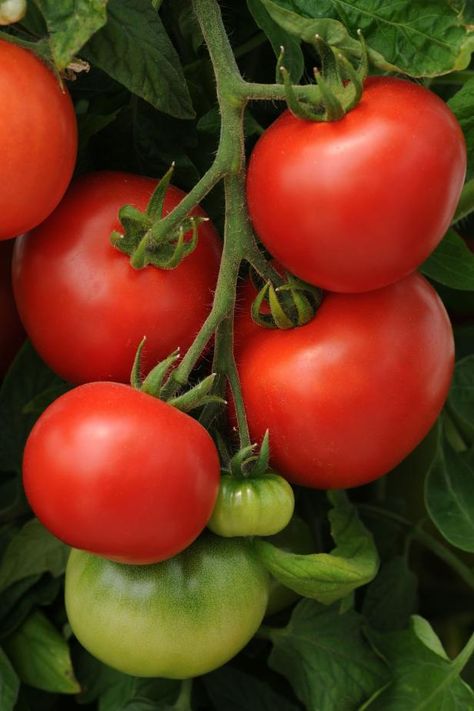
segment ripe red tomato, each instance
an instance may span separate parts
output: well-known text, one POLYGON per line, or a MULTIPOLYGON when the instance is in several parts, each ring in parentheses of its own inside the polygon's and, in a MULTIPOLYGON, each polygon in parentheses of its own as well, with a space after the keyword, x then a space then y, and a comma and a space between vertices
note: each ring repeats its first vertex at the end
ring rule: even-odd
POLYGON ((301 327, 286 331, 262 329, 256 326, 246 345, 240 342, 240 318, 248 338, 248 314, 241 315, 236 324, 237 361, 250 430, 254 441, 260 441, 269 428, 272 466, 291 481, 310 487, 335 489, 361 485, 385 474, 403 459, 427 433, 437 417, 447 395, 453 369, 454 353, 452 330, 442 302, 427 281, 415 273, 401 281, 381 289, 361 294, 328 294, 311 322, 301 327))
POLYGON ((250 159, 247 188, 249 210, 257 233, 271 253, 284 267, 308 282, 332 291, 357 292, 378 288, 398 280, 417 268, 437 245, 449 226, 463 185, 466 166, 466 152, 463 134, 454 116, 444 102, 424 87, 388 76, 367 79, 361 102, 340 121, 327 123, 304 121, 286 111, 269 127, 258 141, 250 159))
POLYGON ((0 378, 4 375, 22 342, 25 338, 25 334, 18 315, 13 295, 11 283, 11 258, 13 243, 10 242, 0 243, 0 378))
POLYGON ((0 142, 1 150, 0 173, 0 239, 10 238, 36 226, 48 216, 60 201, 72 176, 77 152, 77 131, 74 109, 68 93, 42 61, 31 52, 9 42, 0 40, 0 142))
MULTIPOLYGON (((200 225, 198 247, 174 270, 162 270, 151 266, 138 271, 130 267, 129 258, 111 245, 109 238, 111 231, 120 229, 117 210, 127 203, 144 210, 157 182, 153 179, 124 173, 101 172, 80 178, 72 187, 55 212, 37 229, 17 240, 13 266, 14 290, 19 312, 31 341, 45 362, 62 377, 76 384, 97 380, 128 381, 136 349, 143 338, 147 337, 142 364, 145 372, 176 348, 187 349, 210 310, 219 264, 220 248, 217 234, 209 222, 200 225)), ((163 212, 168 213, 183 198, 183 192, 171 185, 166 194, 163 212)))
POLYGON ((141 564, 156 562, 173 556, 188 546, 204 528, 212 512, 220 481, 219 459, 215 445, 206 430, 194 419, 158 399, 119 383, 97 382, 77 387, 59 398, 45 410, 32 429, 25 448, 23 466, 25 492, 36 515, 53 534, 70 545, 122 562, 141 564))

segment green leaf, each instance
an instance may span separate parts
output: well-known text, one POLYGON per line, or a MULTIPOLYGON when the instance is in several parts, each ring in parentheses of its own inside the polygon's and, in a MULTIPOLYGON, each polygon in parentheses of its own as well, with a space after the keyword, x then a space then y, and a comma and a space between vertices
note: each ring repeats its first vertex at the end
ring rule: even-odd
POLYGON ((392 672, 392 682, 368 706, 368 711, 432 711, 461 711, 474 708, 474 693, 461 679, 459 675, 471 652, 473 638, 466 649, 453 661, 447 660, 440 643, 426 621, 421 622, 415 618, 412 622, 410 630, 383 635, 373 631, 369 635, 373 643, 389 664, 392 672))
POLYGON ((269 660, 270 666, 288 679, 298 697, 307 709, 347 711, 352 711, 384 685, 388 679, 388 673, 383 662, 376 656, 362 634, 363 618, 354 611, 340 613, 337 605, 328 608, 311 601, 301 601, 294 610, 288 625, 285 629, 270 629, 269 636, 274 645, 269 660))
POLYGON ((56 578, 64 572, 67 559, 69 552, 69 548, 47 531, 37 519, 33 519, 24 525, 20 532, 10 541, 0 564, 0 591, 4 590, 15 582, 31 576, 48 572, 56 578))
POLYGON ((468 161, 468 175, 471 176, 474 169, 474 78, 466 82, 458 92, 448 101, 448 105, 459 121, 465 137, 468 161))
POLYGON ((380 631, 391 631, 406 628, 410 617, 416 609, 417 595, 417 578, 408 567, 406 559, 401 556, 396 556, 382 565, 378 575, 368 587, 364 600, 362 611, 371 626, 380 631))
POLYGON ((14 634, 9 637, 4 643, 5 649, 16 671, 23 682, 35 688, 57 693, 69 693, 74 694, 80 692, 80 687, 74 675, 68 645, 66 641, 43 613, 36 611, 30 615, 14 634))
POLYGON ((0 594, 0 637, 6 637, 13 633, 36 607, 49 605, 53 603, 61 590, 63 581, 59 578, 53 578, 49 575, 33 575, 16 582, 11 585, 0 594))
POLYGON ((425 482, 425 499, 427 509, 433 522, 444 537, 453 545, 465 551, 474 552, 474 463, 468 452, 455 452, 448 443, 444 442, 439 447, 437 456, 425 482))
MULTIPOLYGON (((74 666, 75 674, 81 686, 81 692, 78 698, 78 702, 82 705, 91 704, 100 697, 105 697, 110 689, 117 689, 121 695, 121 699, 128 699, 134 682, 134 678, 120 672, 104 664, 94 657, 82 647, 78 646, 74 651, 74 666)), ((101 711, 108 711, 107 707, 104 705, 101 711)), ((116 711, 114 707, 111 711, 116 711)))
MULTIPOLYGON (((284 59, 283 63, 289 72, 292 83, 298 83, 302 76, 304 69, 304 59, 299 40, 284 30, 278 25, 265 8, 262 0, 247 0, 248 7, 258 27, 264 32, 271 44, 277 60, 280 56, 282 46, 284 49, 284 59)), ((278 67, 276 67, 276 73, 279 77, 278 67)))
POLYGON ((315 34, 319 33, 328 43, 350 52, 357 53, 355 42, 349 35, 355 36, 356 30, 361 29, 369 49, 371 60, 381 69, 393 71, 397 69, 411 76, 434 76, 465 68, 469 63, 473 41, 462 18, 451 4, 437 0, 426 0, 422 3, 414 3, 409 0, 397 2, 382 2, 375 0, 262 0, 270 15, 282 28, 307 42, 312 42, 315 34))
POLYGON ((72 60, 77 53, 93 34, 106 24, 106 10, 107 0, 60 0, 35 0, 45 19, 49 34, 49 40, 53 59, 58 70, 63 70, 72 60))
POLYGON ((149 0, 110 0, 108 7, 108 21, 105 27, 95 34, 81 52, 85 58, 100 68, 132 92, 146 100, 157 109, 178 118, 191 118, 195 115, 179 58, 164 28, 160 18, 153 8, 149 0))
POLYGON ((0 709, 3 711, 13 711, 17 699, 19 688, 19 680, 16 673, 4 652, 0 647, 0 709))
POLYGON ((99 711, 146 711, 150 708, 159 711, 172 708, 172 704, 178 695, 181 684, 177 681, 168 679, 141 679, 123 675, 123 679, 109 688, 100 696, 99 711))
POLYGON ((64 382, 47 367, 35 352, 31 345, 27 342, 21 349, 7 375, 0 390, 0 471, 14 471, 21 472, 21 462, 26 439, 33 425, 40 413, 36 407, 33 411, 24 411, 26 407, 35 400, 41 399, 42 394, 60 389, 66 389, 64 382))
POLYGON ((203 677, 204 684, 215 709, 225 709, 225 711, 298 711, 298 707, 272 689, 270 685, 238 669, 227 665, 203 677))
POLYGON ((307 555, 297 554, 282 550, 260 539, 255 540, 255 547, 260 558, 267 569, 279 582, 303 596, 313 598, 325 604, 329 604, 348 595, 356 588, 369 582, 375 577, 378 567, 378 555, 371 535, 360 521, 356 511, 343 491, 332 491, 327 493, 333 507, 329 514, 332 536, 337 545, 330 554, 323 553, 307 555))
POLYGON ((474 290, 474 255, 466 245, 465 241, 453 230, 449 230, 436 249, 422 265, 421 270, 424 275, 440 283, 458 290, 469 291, 474 290))
POLYGON ((474 439, 474 355, 470 355, 465 358, 457 362, 456 365, 448 399, 448 404, 449 410, 453 415, 464 433, 473 441, 474 439))
POLYGON ((440 640, 427 620, 417 615, 414 615, 411 620, 411 624, 417 638, 429 649, 439 656, 447 660, 449 659, 444 649, 440 640))

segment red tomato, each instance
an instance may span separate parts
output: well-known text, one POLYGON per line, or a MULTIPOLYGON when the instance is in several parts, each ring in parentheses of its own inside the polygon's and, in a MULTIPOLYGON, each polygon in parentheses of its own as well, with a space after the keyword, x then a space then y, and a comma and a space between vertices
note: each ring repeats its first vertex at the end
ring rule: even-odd
MULTIPOLYGON (((200 225, 198 247, 175 270, 163 270, 150 266, 142 270, 135 270, 130 266, 129 257, 112 246, 109 239, 111 231, 120 229, 117 210, 127 203, 144 210, 157 182, 153 179, 124 173, 100 172, 79 179, 50 218, 34 231, 16 241, 13 269, 15 297, 26 330, 35 348, 50 367, 67 380, 77 383, 99 380, 128 381, 136 349, 145 335, 147 339, 144 351, 143 368, 145 372, 176 348, 187 349, 209 312, 218 271, 220 249, 217 234, 209 222, 200 225)), ((171 186, 167 192, 163 211, 167 213, 179 203, 185 193, 171 186)), ((201 209, 196 214, 205 214, 201 209)))
POLYGON ((6 243, 0 243, 0 377, 4 375, 22 342, 25 336, 17 311, 13 295, 11 283, 11 258, 13 243, 8 242, 6 243))
POLYGON ((247 189, 249 211, 258 235, 272 254, 284 267, 308 282, 332 291, 359 292, 377 288, 396 281, 416 269, 438 244, 450 224, 464 181, 466 165, 466 154, 463 134, 453 114, 440 98, 417 84, 389 77, 367 79, 361 102, 340 121, 327 123, 304 121, 286 111, 269 127, 258 141, 250 159, 247 189))
POLYGON ((97 382, 77 387, 56 400, 38 419, 27 441, 23 463, 24 484, 27 497, 36 515, 53 534, 70 545, 122 562, 142 564, 164 560, 186 548, 204 528, 212 512, 220 481, 219 459, 215 445, 206 430, 194 419, 158 399, 119 383, 97 382))
POLYGON ((311 487, 336 489, 361 485, 384 475, 404 458, 425 436, 437 417, 448 393, 454 363, 454 351, 452 330, 442 302, 427 281, 416 273, 382 289, 356 295, 328 294, 311 322, 301 327, 286 331, 261 329, 256 326, 246 345, 240 342, 240 319, 245 333, 249 336, 248 315, 241 316, 236 327, 237 361, 251 435, 255 441, 260 441, 268 427, 270 433, 271 461, 274 468, 293 482, 311 487))
POLYGON ((77 131, 74 109, 69 95, 46 65, 31 52, 9 42, 0 40, 0 142, 1 150, 0 173, 0 239, 6 239, 19 234, 36 226, 48 216, 60 201, 72 176, 77 152, 77 131))

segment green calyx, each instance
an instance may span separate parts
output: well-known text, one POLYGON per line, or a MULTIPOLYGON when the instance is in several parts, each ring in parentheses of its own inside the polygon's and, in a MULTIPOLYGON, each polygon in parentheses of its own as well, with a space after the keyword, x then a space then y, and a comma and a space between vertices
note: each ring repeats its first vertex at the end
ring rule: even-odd
POLYGON ((174 269, 181 263, 184 258, 193 252, 197 245, 199 224, 209 219, 201 216, 188 216, 174 229, 161 233, 159 228, 162 215, 165 196, 174 170, 174 163, 160 181, 149 201, 145 213, 130 205, 123 206, 119 212, 119 218, 124 230, 123 234, 117 231, 113 232, 110 237, 113 246, 131 257, 130 262, 135 269, 140 269, 150 265, 163 269, 174 269))
POLYGON ((179 348, 157 364, 143 379, 141 375, 141 366, 142 352, 146 342, 145 337, 138 347, 131 373, 131 386, 142 392, 167 402, 170 405, 186 413, 196 408, 212 403, 226 403, 222 398, 212 393, 216 377, 216 373, 211 374, 190 388, 179 394, 167 398, 165 394, 171 373, 180 358, 179 348))
POLYGON ((314 38, 314 45, 320 57, 321 67, 313 69, 316 84, 314 88, 314 101, 310 102, 299 100, 291 83, 288 70, 283 65, 284 52, 283 47, 279 58, 279 70, 285 89, 286 100, 290 111, 296 116, 304 120, 325 122, 340 120, 344 115, 358 104, 362 95, 363 85, 368 73, 368 52, 360 29, 358 35, 361 46, 361 59, 357 70, 342 51, 329 45, 317 34, 314 38))
POLYGON ((284 284, 276 287, 269 281, 261 288, 252 304, 251 312, 252 318, 258 325, 267 328, 276 328, 285 330, 304 325, 312 320, 322 300, 321 290, 286 272, 284 284))
POLYGON ((250 477, 259 477, 269 473, 269 458, 270 456, 269 433, 267 429, 261 444, 260 451, 256 452, 257 445, 253 444, 243 447, 230 459, 228 467, 229 474, 236 479, 250 477))

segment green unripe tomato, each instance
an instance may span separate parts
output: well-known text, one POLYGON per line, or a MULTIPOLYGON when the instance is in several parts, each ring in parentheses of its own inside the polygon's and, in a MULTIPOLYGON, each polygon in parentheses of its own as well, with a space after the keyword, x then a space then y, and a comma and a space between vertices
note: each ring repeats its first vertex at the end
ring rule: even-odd
MULTIPOLYGON (((289 552, 300 554, 310 554, 315 552, 315 543, 310 529, 306 522, 297 516, 294 516, 286 528, 270 539, 269 542, 277 547, 289 552)), ((279 581, 272 577, 270 578, 270 589, 266 615, 272 615, 284 609, 295 602, 300 597, 297 593, 281 584, 279 581)))
POLYGON ((25 0, 4 0, 0 2, 0 25, 8 25, 17 22, 23 18, 26 13, 27 5, 25 0))
POLYGON ((272 473, 268 473, 263 475, 254 477, 236 477, 226 473, 222 475, 218 496, 208 527, 215 533, 223 537, 246 536, 269 536, 277 533, 287 526, 293 514, 294 508, 294 495, 291 485, 281 476, 272 473))
POLYGON ((240 539, 227 540, 206 533, 179 555, 158 564, 137 566, 116 563, 79 550, 72 550, 66 569, 65 591, 66 609, 73 632, 84 647, 101 661, 122 672, 137 676, 183 679, 206 673, 224 664, 244 647, 258 629, 266 610, 269 586, 269 576, 252 553, 250 542, 240 539))

